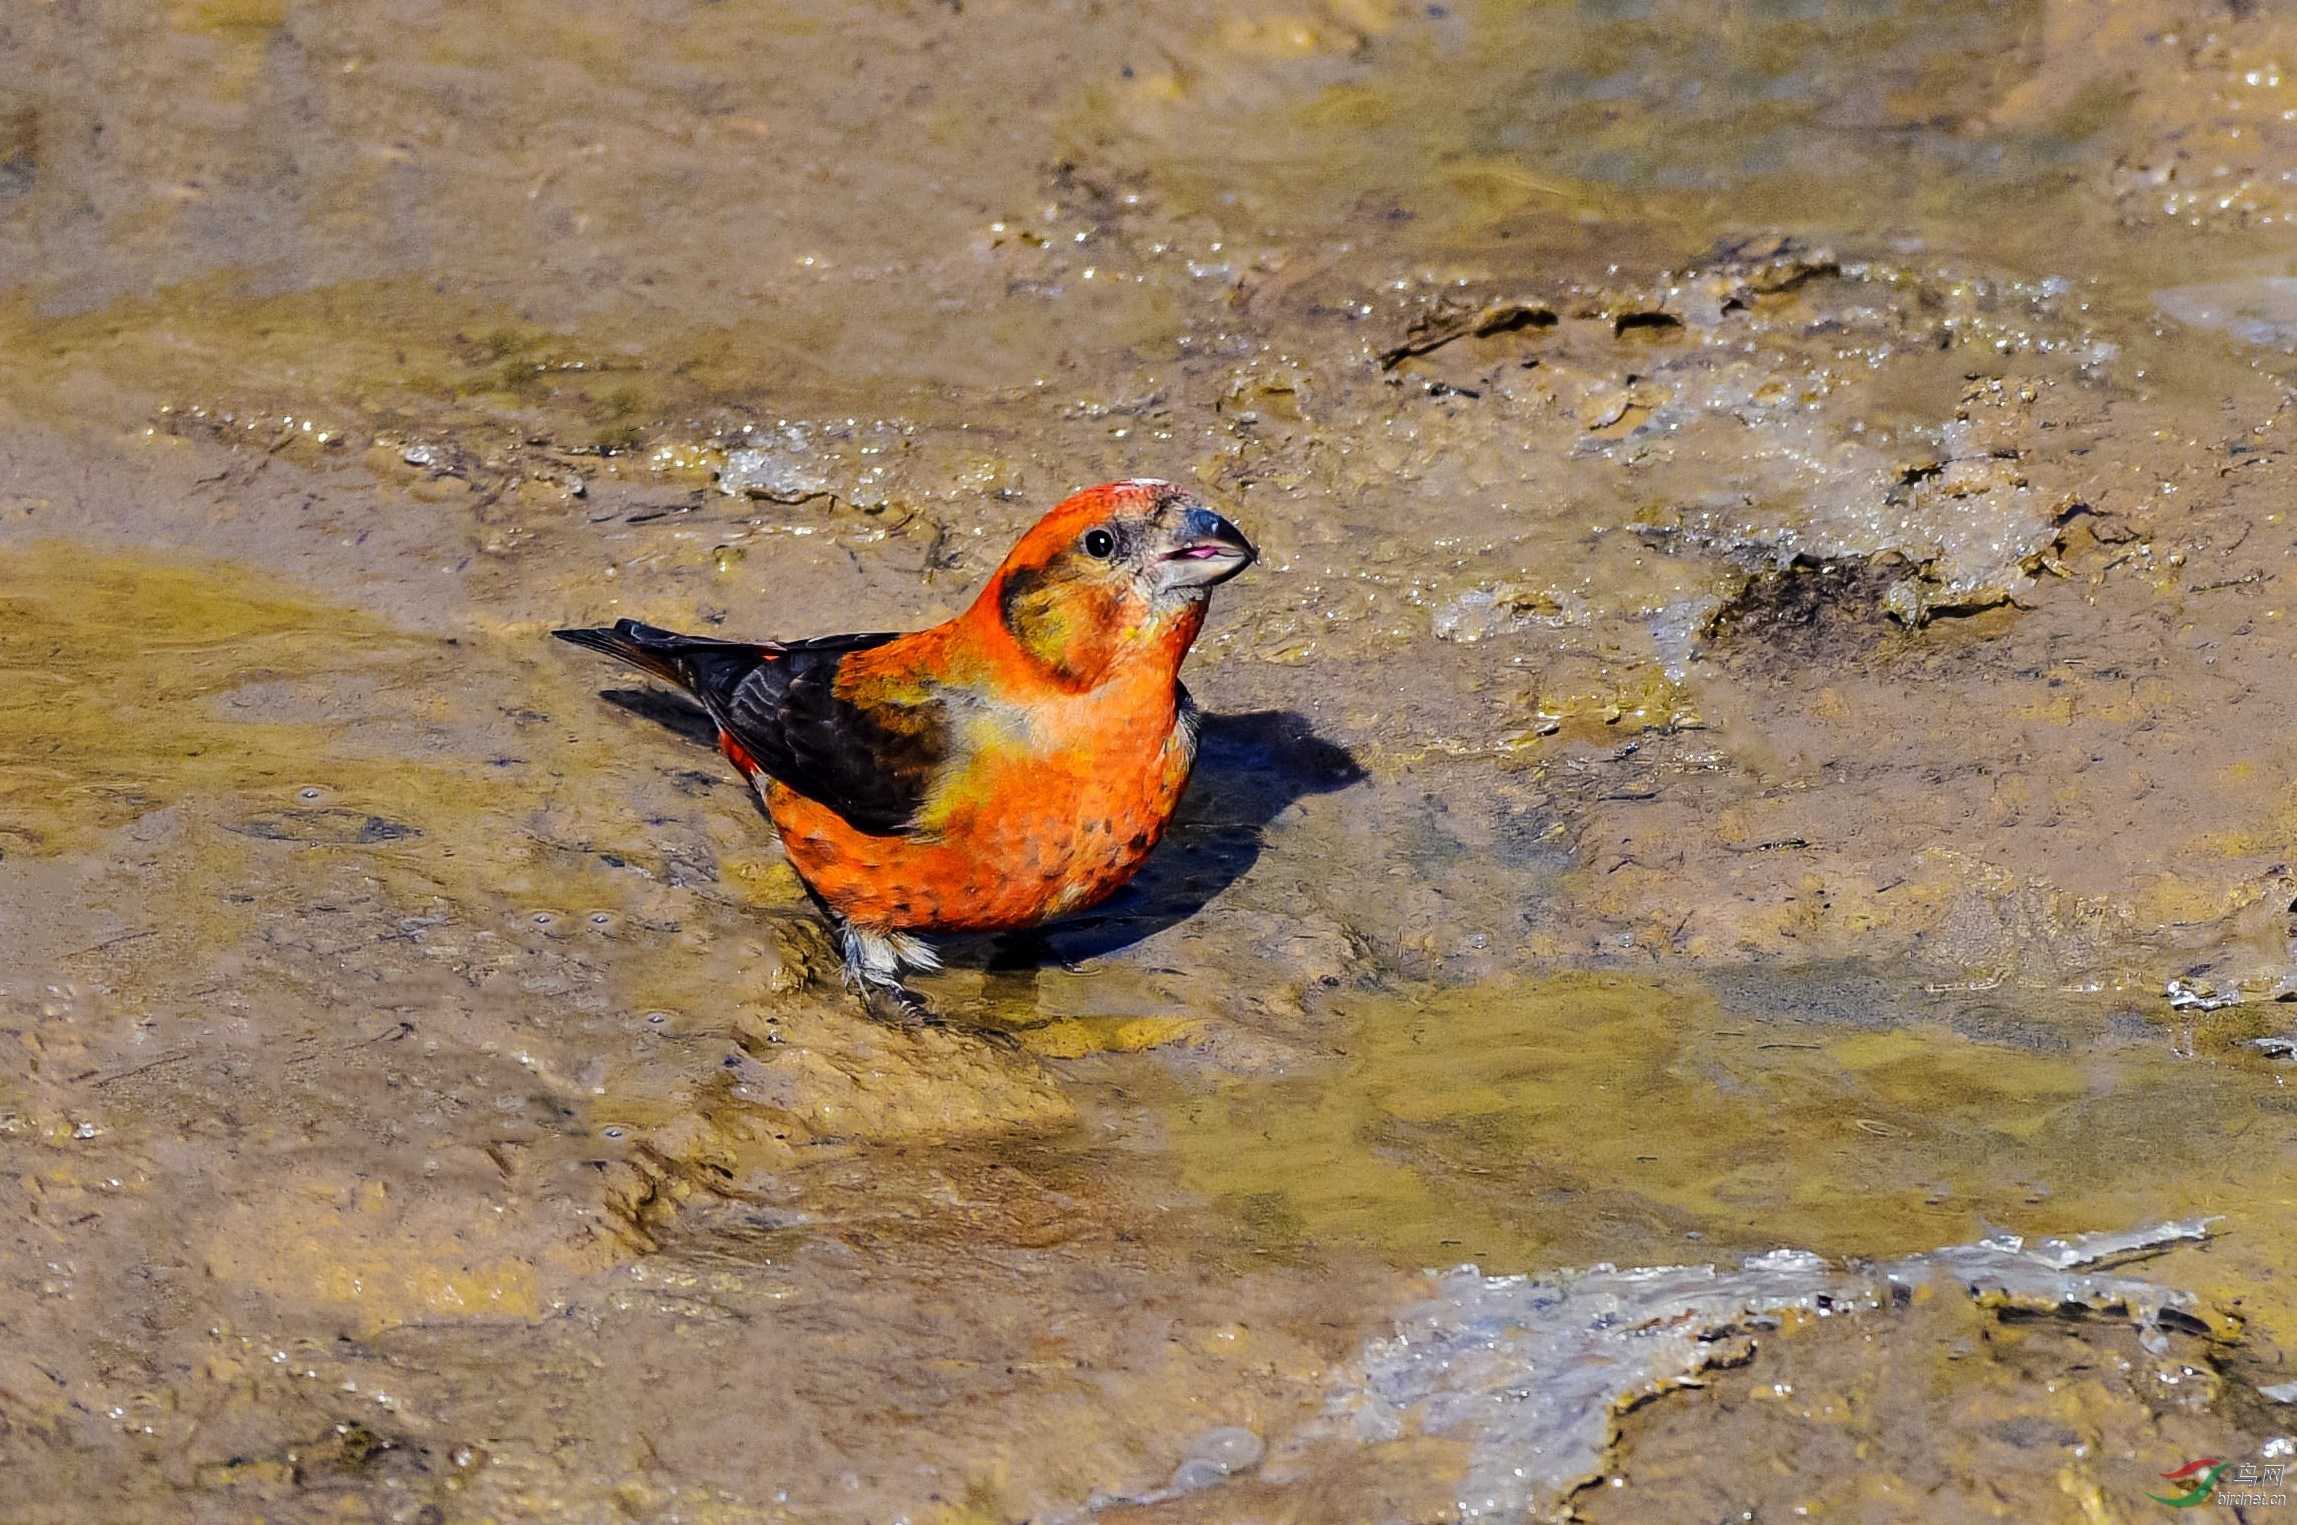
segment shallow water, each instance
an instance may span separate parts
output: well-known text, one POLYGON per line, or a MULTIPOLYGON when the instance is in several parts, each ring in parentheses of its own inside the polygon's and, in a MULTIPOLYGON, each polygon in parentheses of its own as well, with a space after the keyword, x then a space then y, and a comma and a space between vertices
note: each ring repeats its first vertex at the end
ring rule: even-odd
POLYGON ((2284 1459, 2297 1306, 2288 1071, 2297 719, 2289 702, 2286 282, 2297 269, 2297 23, 2277 7, 2094 3, 823 5, 41 0, 0 15, 0 1018, 14 1061, 0 1080, 0 1466, 21 1519, 1428 1520, 1498 1516, 2131 1519, 2188 1458, 2284 1459), (922 625, 959 609, 1017 531, 1073 486, 1141 472, 1186 480, 1236 516, 1267 554, 1220 597, 1188 679, 1213 716, 1184 818, 1133 889, 1034 948, 957 943, 928 995, 971 1027, 896 1032, 851 1007, 803 893, 690 715, 547 642, 550 627, 622 616, 769 636, 922 625), (1636 1304, 1670 1355, 1639 1388, 1551 1380, 1539 1344, 1441 1311, 1459 1289, 1641 1286, 1635 1267, 1735 1266, 1784 1247, 1793 1294, 1724 1308, 1636 1304), (2198 1219, 2207 1233, 2128 1249, 2121 1301, 1981 1285, 1817 1302, 1908 1256, 2198 1219), (1488 1389, 1561 1401, 1596 1470, 1517 1468, 1441 1381, 1359 1423, 1418 1327, 1474 1342, 1488 1389))

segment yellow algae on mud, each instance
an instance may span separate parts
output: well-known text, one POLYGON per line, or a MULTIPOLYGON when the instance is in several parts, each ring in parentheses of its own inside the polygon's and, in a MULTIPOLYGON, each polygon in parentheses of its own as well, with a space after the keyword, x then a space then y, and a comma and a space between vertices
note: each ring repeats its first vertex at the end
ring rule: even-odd
POLYGON ((545 1277, 552 1269, 563 1279, 579 1271, 575 1250, 546 1243, 523 1213, 514 1215, 477 1197, 427 1198, 401 1203, 382 1181, 323 1175, 300 1181, 263 1202, 238 1204, 214 1226, 204 1261, 209 1276, 253 1290, 289 1306, 314 1305, 352 1320, 363 1334, 418 1320, 463 1317, 536 1318, 546 1310, 545 1277))
POLYGON ((224 34, 247 34, 258 37, 284 24, 288 8, 286 0, 179 0, 168 7, 169 24, 179 29, 224 34))
POLYGON ((1159 1016, 1066 1016, 1022 1032, 1019 1037, 1030 1051, 1048 1058, 1072 1059, 1095 1053, 1134 1053, 1193 1038, 1203 1033, 1203 1022, 1192 1018, 1159 1016))
POLYGON ((162 428, 250 436, 268 448, 291 447, 301 456, 345 434, 349 422, 376 431, 460 429, 466 441, 508 439, 499 422, 506 410, 551 417, 553 430, 579 444, 628 444, 632 417, 651 417, 718 396, 721 376, 683 368, 675 377, 640 367, 621 354, 620 335, 555 333, 437 289, 431 282, 385 277, 340 282, 312 290, 255 293, 236 275, 184 281, 88 311, 52 316, 26 297, 0 298, 0 337, 17 367, 9 402, 45 418, 64 398, 85 404, 95 377, 120 391, 122 424, 144 424, 158 402, 162 428))
POLYGON ((1832 1255, 1915 1252, 2005 1228, 2040 1234, 2182 1216, 2223 1215, 2228 1238, 2282 1240, 2286 1221, 2243 1182, 2276 1179, 2291 1163, 2282 1130, 2242 1125, 2280 1095, 2263 1067, 2182 1062, 2159 1045, 2112 1042, 2096 1023, 2030 1021, 2049 1041, 1986 1042, 1936 1022, 1809 1023, 1740 1017, 1698 984, 1599 974, 1572 974, 1349 1005, 1345 1056, 1321 1072, 1221 1081, 1165 1099, 1160 1110, 1184 1179, 1269 1252, 1364 1244, 1422 1266, 1474 1259, 1495 1270, 1597 1258, 1679 1260, 1693 1241, 1751 1251, 1786 1243, 1832 1255))
MULTIPOLYGON (((546 801, 530 778, 479 768, 436 744, 457 708, 501 669, 472 647, 441 648, 356 610, 322 602, 236 564, 106 552, 47 541, 0 555, 0 847, 53 856, 93 848, 104 834, 152 812, 189 803, 230 802, 226 833, 205 839, 202 867, 222 868, 234 843, 266 839, 316 849, 356 850, 387 876, 419 858, 414 891, 517 896, 567 888, 519 820, 546 801)), ((555 777, 588 771, 545 733, 525 740, 529 754, 549 754, 555 777)))
MULTIPOLYGON (((383 721, 414 728, 443 717, 436 649, 366 614, 315 600, 233 564, 100 552, 47 541, 0 556, 0 848, 48 856, 90 850, 107 833, 160 809, 228 801, 227 832, 206 837, 200 867, 221 872, 233 857, 232 843, 268 839, 316 849, 354 850, 388 873, 420 859, 417 891, 521 892, 533 853, 503 854, 504 812, 533 806, 516 782, 445 758, 406 755, 383 721), (455 847, 487 846, 484 858, 455 847)), ((478 679, 465 650, 454 665, 465 691, 478 679)))
POLYGON ((384 628, 355 614, 306 602, 246 571, 216 563, 170 564, 46 542, 0 556, 0 839, 52 853, 87 844, 93 836, 192 793, 283 784, 304 774, 323 745, 320 727, 299 723, 232 721, 212 701, 254 680, 307 674, 339 663, 342 648, 386 639, 384 628))

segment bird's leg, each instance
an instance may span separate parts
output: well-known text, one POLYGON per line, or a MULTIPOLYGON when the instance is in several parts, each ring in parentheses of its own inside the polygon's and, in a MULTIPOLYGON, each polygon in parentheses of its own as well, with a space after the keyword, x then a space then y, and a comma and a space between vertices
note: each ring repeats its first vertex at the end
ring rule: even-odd
POLYGON ((889 1016, 900 1026, 939 1025, 939 1020, 925 1001, 903 983, 903 972, 910 968, 929 970, 939 968, 939 958, 931 948, 917 939, 898 932, 862 927, 840 917, 835 923, 844 958, 845 983, 873 1013, 889 1016))
POLYGON ((905 970, 937 970, 941 960, 933 948, 917 938, 893 930, 862 927, 841 918, 835 922, 845 958, 845 980, 871 1014, 896 1026, 959 1028, 1004 1047, 1017 1047, 1017 1041, 1009 1031, 995 1026, 949 1021, 902 981, 905 970))

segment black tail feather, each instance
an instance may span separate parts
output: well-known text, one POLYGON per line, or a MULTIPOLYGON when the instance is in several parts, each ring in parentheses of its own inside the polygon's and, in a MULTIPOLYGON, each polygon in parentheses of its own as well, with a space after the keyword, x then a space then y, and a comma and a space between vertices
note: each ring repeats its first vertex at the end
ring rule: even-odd
POLYGON ((578 628, 553 631, 557 638, 613 657, 674 685, 695 697, 723 724, 722 710, 742 681, 763 662, 783 654, 782 646, 682 634, 626 619, 609 628, 578 628))
POLYGON ((677 661, 678 644, 690 639, 625 618, 611 628, 571 628, 552 631, 556 638, 615 658, 684 689, 692 690, 692 681, 683 664, 677 661))

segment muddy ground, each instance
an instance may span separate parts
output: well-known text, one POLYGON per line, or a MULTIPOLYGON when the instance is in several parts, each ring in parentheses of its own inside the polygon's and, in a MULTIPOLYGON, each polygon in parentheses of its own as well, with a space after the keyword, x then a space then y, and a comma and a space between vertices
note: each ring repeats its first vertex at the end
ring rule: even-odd
POLYGON ((2166 0, 1784 6, 833 0, 833 4, 27 0, 0 13, 0 1036, 0 1463, 9 1520, 739 1521, 2144 1520, 2185 1460, 2290 1460, 2297 1334, 2291 917, 2297 910, 2296 528, 2297 12, 2166 0), (1187 679, 1214 718, 1183 821, 1133 890, 1033 949, 959 943, 927 994, 976 1030, 893 1031, 856 1010, 803 895, 735 780, 673 704, 545 638, 552 626, 623 617, 769 637, 929 624, 959 609, 1017 532, 1071 488, 1134 473, 1187 481, 1247 527, 1265 559, 1222 593, 1187 679), (1785 1247, 1777 1297, 1634 1314, 1657 1357, 1583 1391, 1533 1337, 1575 1268, 1738 1264, 1785 1247), (1938 1248, 2194 1224, 2112 1254, 2112 1285, 1963 1276, 1847 1301, 1833 1277, 1938 1248), (1416 1331, 1462 1348, 1526 1439, 1400 1377, 1416 1331))

